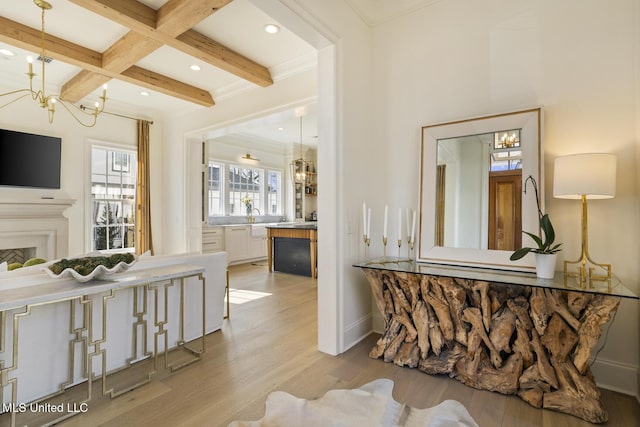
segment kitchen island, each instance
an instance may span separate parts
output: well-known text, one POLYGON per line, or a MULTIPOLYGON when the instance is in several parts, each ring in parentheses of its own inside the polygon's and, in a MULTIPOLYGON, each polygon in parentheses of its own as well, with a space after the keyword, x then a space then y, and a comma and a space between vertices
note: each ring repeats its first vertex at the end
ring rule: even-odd
POLYGON ((307 276, 317 278, 317 223, 306 223, 280 224, 267 226, 268 252, 268 263, 270 272, 276 271, 307 276))

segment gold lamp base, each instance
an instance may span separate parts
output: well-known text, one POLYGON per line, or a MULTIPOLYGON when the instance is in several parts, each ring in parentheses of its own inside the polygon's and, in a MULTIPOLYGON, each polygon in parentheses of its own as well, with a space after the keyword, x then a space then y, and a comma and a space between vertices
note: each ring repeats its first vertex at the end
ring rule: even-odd
POLYGON ((587 289, 587 281, 589 289, 594 288, 593 281, 607 282, 609 292, 611 292, 611 285, 612 271, 611 264, 603 264, 597 263, 591 259, 588 250, 588 238, 587 205, 586 196, 582 194, 582 230, 581 234, 582 244, 581 257, 574 261, 564 261, 564 285, 568 287, 568 280, 571 278, 577 278, 580 289, 587 289), (606 274, 599 274, 595 273, 596 267, 599 267, 606 271, 606 274), (569 272, 568 270, 573 264, 577 265, 577 272, 569 272))

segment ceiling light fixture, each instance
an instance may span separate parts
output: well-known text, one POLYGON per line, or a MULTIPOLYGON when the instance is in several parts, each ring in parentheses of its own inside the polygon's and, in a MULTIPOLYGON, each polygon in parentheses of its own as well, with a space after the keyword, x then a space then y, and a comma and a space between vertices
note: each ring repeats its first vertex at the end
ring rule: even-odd
POLYGON ((280 31, 280 27, 278 25, 272 24, 268 24, 264 26, 265 33, 266 32, 270 34, 275 34, 279 32, 280 31))
POLYGON ((141 91, 140 94, 142 96, 149 96, 149 93, 145 91, 141 91))
POLYGON ((258 164, 260 161, 260 159, 253 157, 248 153, 241 157, 240 156, 240 161, 241 163, 258 164))
POLYGON ((4 48, 0 49, 0 54, 4 55, 5 56, 14 56, 14 53, 7 49, 4 48))
POLYGON ((96 123, 98 115, 103 112, 105 103, 107 99, 106 95, 107 85, 103 85, 102 94, 99 99, 103 102, 96 102, 94 108, 90 109, 83 106, 78 107, 61 99, 59 95, 45 94, 45 64, 46 60, 45 43, 45 11, 52 8, 51 4, 44 0, 34 0, 34 4, 41 9, 41 47, 40 58, 42 66, 41 71, 41 88, 37 91, 33 91, 33 78, 37 76, 33 71, 33 57, 27 57, 28 64, 29 88, 21 89, 0 94, 0 97, 19 94, 20 96, 0 106, 1 109, 25 97, 30 95, 32 99, 38 103, 40 107, 47 109, 49 123, 53 123, 56 103, 62 105, 80 125, 87 127, 93 127, 96 123), (85 114, 90 117, 88 121, 83 121, 72 110, 73 107, 79 113, 85 114))
POLYGON ((198 65, 195 64, 190 66, 190 69, 194 71, 200 71, 201 69, 202 68, 198 65))
POLYGON ((300 122, 300 134, 299 151, 300 157, 293 160, 290 164, 290 168, 292 180, 294 187, 298 184, 306 182, 306 173, 308 169, 308 162, 304 158, 302 150, 303 150, 303 142, 302 121, 303 117, 307 112, 305 107, 300 107, 296 109, 295 114, 299 116, 300 122))

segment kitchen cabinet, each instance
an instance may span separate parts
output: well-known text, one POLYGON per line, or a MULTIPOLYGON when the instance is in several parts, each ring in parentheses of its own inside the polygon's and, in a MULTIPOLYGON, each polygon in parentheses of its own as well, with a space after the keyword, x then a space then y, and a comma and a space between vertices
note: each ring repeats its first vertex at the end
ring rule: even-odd
POLYGON ((249 249, 248 258, 252 259, 255 258, 263 258, 267 256, 267 239, 266 234, 265 236, 255 237, 251 237, 249 241, 249 249))
POLYGON ((203 227, 202 232, 202 253, 212 253, 221 251, 225 250, 224 237, 225 239, 224 230, 222 227, 203 227))
POLYGON ((267 257, 267 234, 265 226, 260 224, 254 224, 252 225, 237 225, 225 227, 225 247, 228 263, 240 263, 256 259, 267 257))
POLYGON ((225 227, 225 250, 227 253, 227 257, 228 263, 231 263, 246 259, 248 258, 248 247, 251 225, 241 225, 239 226, 229 226, 225 227))

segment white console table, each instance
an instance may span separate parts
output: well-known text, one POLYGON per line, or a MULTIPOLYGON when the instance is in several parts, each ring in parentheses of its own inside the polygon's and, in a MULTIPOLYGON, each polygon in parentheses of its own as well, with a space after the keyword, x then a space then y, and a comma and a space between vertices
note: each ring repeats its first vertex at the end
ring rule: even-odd
MULTIPOLYGON (((27 420, 42 425, 49 425, 72 416, 86 409, 92 395, 93 381, 101 381, 103 395, 114 397, 148 383, 161 366, 173 371, 199 360, 205 351, 206 308, 204 267, 185 264, 174 264, 114 274, 106 279, 80 283, 72 279, 52 279, 42 273, 27 286, 0 290, 0 401, 2 405, 0 412, 0 425, 23 425, 27 420), (25 370, 19 368, 20 354, 26 348, 19 343, 21 320, 31 315, 34 308, 53 305, 68 307, 68 320, 62 321, 55 327, 64 328, 69 339, 66 366, 55 367, 66 372, 66 378, 55 391, 32 402, 18 401, 18 388, 25 370), (129 315, 132 322, 130 356, 121 368, 109 370, 107 359, 109 344, 130 334, 118 331, 107 336, 107 315, 116 308, 115 316, 122 316, 122 310, 107 303, 118 293, 126 290, 133 293, 133 312, 129 315), (201 342, 195 348, 185 341, 185 279, 194 277, 201 283, 201 333, 196 341, 201 342), (72 386, 85 387, 82 398, 71 401, 63 395, 72 386), (176 308, 178 312, 177 339, 170 341, 168 327, 176 308), (183 351, 188 357, 170 361, 169 351, 172 347, 183 351), (108 382, 116 373, 136 366, 125 374, 125 381, 119 380, 110 386, 108 382), (153 320, 153 331, 149 331, 147 322, 153 320), (153 344, 148 344, 148 337, 152 333, 153 344), (179 292, 169 292, 176 284, 179 292), (97 357, 101 365, 93 365, 97 357)), ((39 354, 40 358, 50 358, 50 354, 39 354)))

